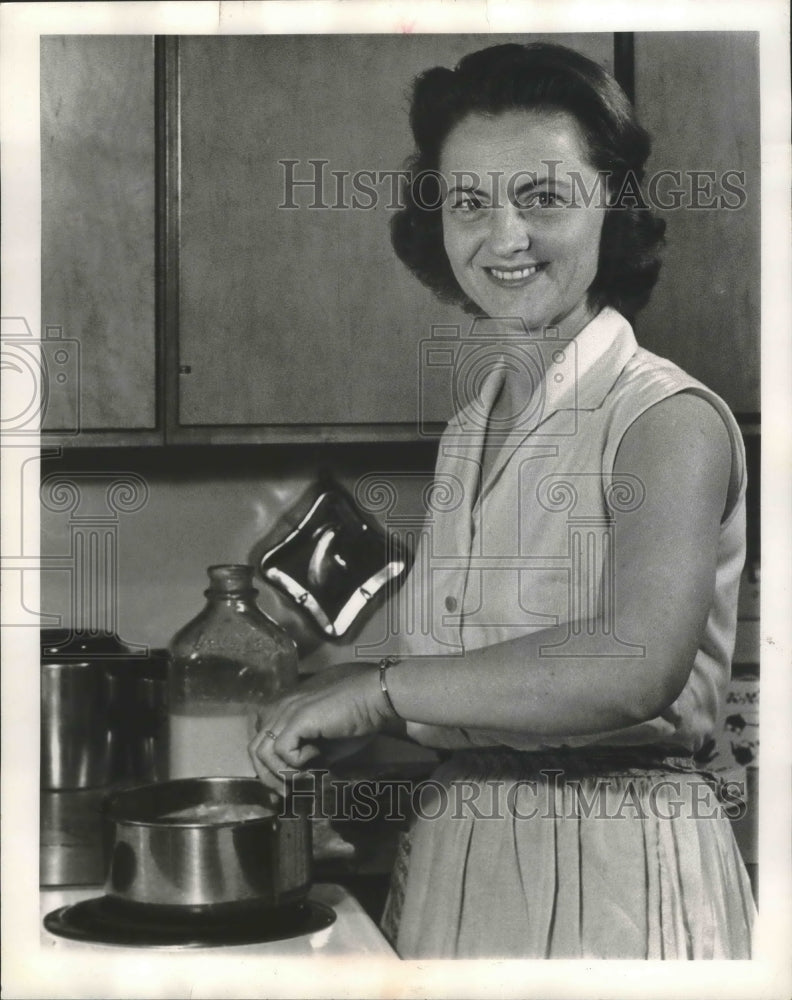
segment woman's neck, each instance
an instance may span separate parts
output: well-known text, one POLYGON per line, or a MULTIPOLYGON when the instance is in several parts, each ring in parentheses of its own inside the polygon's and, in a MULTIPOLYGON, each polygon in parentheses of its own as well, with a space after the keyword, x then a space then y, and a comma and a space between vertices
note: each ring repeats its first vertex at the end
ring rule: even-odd
MULTIPOLYGON (((504 364, 504 376, 500 391, 489 414, 490 421, 504 433, 509 434, 509 416, 514 418, 513 432, 524 421, 526 413, 533 411, 532 397, 538 386, 535 376, 537 369, 535 363, 529 366, 521 365, 516 363, 504 364)), ((532 361, 537 362, 541 356, 542 370, 550 363, 551 355, 564 343, 575 339, 578 335, 598 314, 599 310, 592 309, 584 302, 542 331, 530 330, 532 347, 532 361), (548 334, 549 329, 553 331, 552 335, 548 334)), ((499 434, 490 427, 488 437, 497 438, 499 434)))
MULTIPOLYGON (((558 332, 554 335, 559 339, 566 340, 573 340, 596 316, 600 310, 591 306, 585 296, 568 312, 555 317, 544 329, 544 331, 551 329, 558 332)), ((534 336, 539 334, 543 331, 537 330, 529 330, 534 336)))

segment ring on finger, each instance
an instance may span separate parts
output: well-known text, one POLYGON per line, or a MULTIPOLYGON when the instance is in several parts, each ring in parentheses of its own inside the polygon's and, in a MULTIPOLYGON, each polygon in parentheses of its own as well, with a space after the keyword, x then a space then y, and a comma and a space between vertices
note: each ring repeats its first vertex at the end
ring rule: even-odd
POLYGON ((265 737, 274 741, 278 738, 276 733, 268 729, 264 731, 265 737))

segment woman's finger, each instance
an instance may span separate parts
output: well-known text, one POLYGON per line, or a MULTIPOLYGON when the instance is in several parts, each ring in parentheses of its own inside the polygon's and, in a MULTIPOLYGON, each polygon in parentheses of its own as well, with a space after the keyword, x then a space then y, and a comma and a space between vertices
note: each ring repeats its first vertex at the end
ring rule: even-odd
POLYGON ((286 794, 288 773, 295 771, 277 752, 275 748, 275 733, 268 729, 257 734, 249 744, 249 755, 257 775, 262 782, 266 786, 281 795, 286 794))
POLYGON ((310 761, 319 755, 321 751, 314 745, 306 743, 302 745, 298 751, 290 756, 296 768, 301 769, 310 761))
POLYGON ((281 766, 289 768, 297 768, 301 765, 298 762, 302 746, 302 742, 296 732, 286 726, 272 743, 272 753, 281 762, 281 766))
POLYGON ((279 717, 277 721, 276 737, 272 750, 289 767, 299 769, 309 760, 321 752, 312 742, 319 733, 316 723, 313 719, 314 713, 313 699, 309 697, 292 707, 292 710, 279 717))
POLYGON ((270 771, 270 770, 260 759, 251 747, 249 751, 252 763, 257 776, 264 786, 283 797, 286 793, 285 783, 270 771))

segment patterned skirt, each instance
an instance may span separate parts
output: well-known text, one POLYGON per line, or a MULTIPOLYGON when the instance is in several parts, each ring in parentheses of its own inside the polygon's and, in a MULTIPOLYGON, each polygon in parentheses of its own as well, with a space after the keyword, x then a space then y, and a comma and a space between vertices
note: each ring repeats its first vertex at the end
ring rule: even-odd
POLYGON ((749 959, 755 908, 750 883, 731 830, 730 817, 742 807, 736 789, 720 788, 712 777, 698 771, 690 758, 667 756, 655 748, 587 749, 533 753, 504 749, 466 750, 453 753, 416 792, 414 823, 402 839, 381 927, 402 958, 749 959))

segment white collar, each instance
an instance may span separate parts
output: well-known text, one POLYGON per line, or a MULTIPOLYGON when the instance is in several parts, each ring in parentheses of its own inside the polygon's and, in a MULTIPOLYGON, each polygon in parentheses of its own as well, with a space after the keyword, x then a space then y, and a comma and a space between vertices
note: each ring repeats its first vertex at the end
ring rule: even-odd
MULTIPOLYGON (((448 433, 476 437, 479 430, 483 434, 507 370, 524 370, 526 379, 533 379, 542 386, 541 408, 510 435, 521 439, 559 410, 594 410, 600 407, 626 363, 638 348, 631 325, 621 314, 607 305, 571 341, 531 336, 528 332, 503 334, 503 320, 478 320, 471 329, 470 342, 473 350, 487 351, 486 338, 493 337, 493 349, 498 351, 491 368, 472 397, 461 408, 449 424, 448 433)), ((454 376, 464 383, 463 371, 456 371, 454 376)))

